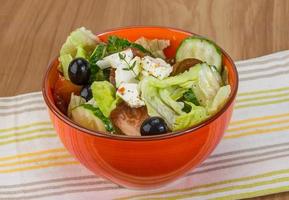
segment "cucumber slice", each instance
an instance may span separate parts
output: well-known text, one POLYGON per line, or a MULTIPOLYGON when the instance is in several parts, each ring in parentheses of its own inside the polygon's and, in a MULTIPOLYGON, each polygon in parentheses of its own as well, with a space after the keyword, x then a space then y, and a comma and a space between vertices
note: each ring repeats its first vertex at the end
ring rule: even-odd
POLYGON ((213 42, 205 38, 200 37, 196 36, 193 36, 183 40, 178 49, 176 55, 176 61, 179 62, 187 58, 193 58, 198 59, 209 64, 209 65, 213 65, 217 68, 218 72, 221 72, 222 68, 222 54, 220 48, 213 42))
POLYGON ((73 93, 71 93, 71 96, 67 111, 68 118, 69 116, 71 119, 71 113, 73 109, 81 105, 86 103, 86 101, 83 97, 76 95, 73 93))
POLYGON ((100 108, 96 108, 92 105, 88 104, 84 104, 74 108, 71 112, 71 116, 72 120, 76 122, 78 124, 86 128, 97 131, 106 131, 113 132, 114 130, 113 126, 109 119, 104 116, 99 109, 100 108))

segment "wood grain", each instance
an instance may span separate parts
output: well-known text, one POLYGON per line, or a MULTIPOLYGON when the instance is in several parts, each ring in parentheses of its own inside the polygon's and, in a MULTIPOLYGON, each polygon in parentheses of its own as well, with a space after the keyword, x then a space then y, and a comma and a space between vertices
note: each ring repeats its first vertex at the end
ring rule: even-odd
POLYGON ((289 41, 287 37, 289 33, 289 0, 244 0, 240 1, 234 0, 207 1, 201 0, 193 1, 189 0, 185 1, 178 0, 174 1, 156 0, 108 0, 73 0, 69 1, 61 0, 57 1, 51 0, 0 0, 1 5, 0 10, 0 56, 1 60, 0 71, 0 96, 4 96, 40 90, 42 76, 50 60, 54 58, 69 32, 78 27, 85 26, 97 32, 116 27, 134 25, 158 25, 175 27, 195 32, 210 37, 230 53, 235 60, 250 58, 289 48, 289 41))
MULTIPOLYGON (((85 26, 96 32, 100 32, 104 30, 121 26, 140 25, 156 25, 176 27, 204 35, 214 40, 228 52, 235 60, 246 59, 282 50, 289 49, 289 0, 220 0, 216 1, 210 0, 176 0, 172 1, 160 0, 47 0, 0 0, 0 75, 0 96, 7 96, 40 90, 42 77, 50 60, 56 56, 67 35, 74 29, 81 26, 85 26)), ((284 193, 256 199, 289 199, 289 193, 284 193)))

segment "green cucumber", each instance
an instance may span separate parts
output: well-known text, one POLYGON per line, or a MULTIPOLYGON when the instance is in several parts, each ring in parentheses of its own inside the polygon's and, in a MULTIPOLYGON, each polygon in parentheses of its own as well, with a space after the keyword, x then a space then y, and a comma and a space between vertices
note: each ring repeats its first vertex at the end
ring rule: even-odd
POLYGON ((220 48, 213 42, 205 38, 204 38, 197 36, 191 36, 193 37, 189 37, 182 41, 180 45, 177 50, 176 57, 176 61, 179 62, 187 58, 195 58, 207 63, 207 64, 215 66, 220 73, 222 70, 222 53, 220 48))
POLYGON ((90 104, 82 104, 71 111, 72 120, 79 124, 80 125, 86 128, 97 131, 104 131, 113 132, 114 130, 113 126, 111 122, 108 118, 103 115, 99 108, 97 108, 90 104))

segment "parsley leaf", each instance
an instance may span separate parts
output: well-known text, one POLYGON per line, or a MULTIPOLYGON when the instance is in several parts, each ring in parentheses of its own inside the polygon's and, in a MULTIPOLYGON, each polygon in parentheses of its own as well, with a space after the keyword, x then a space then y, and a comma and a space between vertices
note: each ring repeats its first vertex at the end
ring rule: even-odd
POLYGON ((135 48, 149 55, 152 55, 151 52, 146 49, 141 45, 136 43, 131 42, 126 39, 120 38, 116 36, 109 36, 108 38, 107 53, 110 54, 111 54, 122 51, 123 50, 130 47, 135 48))
POLYGON ((190 89, 184 93, 183 96, 184 101, 187 101, 192 103, 196 105, 197 106, 201 105, 200 104, 198 101, 198 100, 195 95, 192 89, 190 89))
POLYGON ((123 50, 129 47, 130 47, 131 43, 128 40, 120 38, 116 36, 110 36, 108 37, 108 41, 107 50, 108 54, 112 54, 123 50))
POLYGON ((89 59, 91 74, 89 82, 91 83, 95 81, 98 81, 107 80, 107 76, 104 74, 104 70, 100 69, 99 66, 97 66, 96 62, 101 59, 106 55, 106 51, 107 47, 105 44, 100 44, 98 45, 97 45, 93 52, 89 58, 89 59))

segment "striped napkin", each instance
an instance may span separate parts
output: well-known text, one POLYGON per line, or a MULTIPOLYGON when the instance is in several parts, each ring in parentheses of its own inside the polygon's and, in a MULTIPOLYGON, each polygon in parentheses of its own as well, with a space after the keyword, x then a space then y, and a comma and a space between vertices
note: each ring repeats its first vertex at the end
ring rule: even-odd
POLYGON ((72 200, 89 199, 180 199, 184 198, 195 199, 238 199, 258 196, 286 191, 289 191, 289 50, 269 55, 244 61, 236 62, 240 76, 240 87, 232 121, 222 141, 210 157, 199 167, 173 183, 160 189, 143 191, 126 189, 94 175, 82 166, 73 158, 69 155, 60 142, 50 122, 42 96, 39 92, 10 97, 0 98, 0 199, 10 200, 37 199, 68 199, 72 200))

